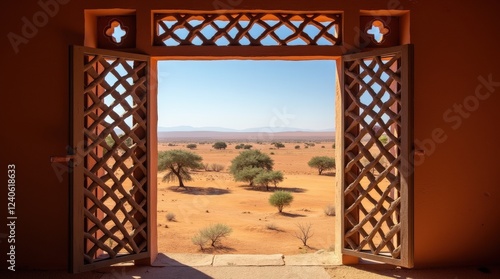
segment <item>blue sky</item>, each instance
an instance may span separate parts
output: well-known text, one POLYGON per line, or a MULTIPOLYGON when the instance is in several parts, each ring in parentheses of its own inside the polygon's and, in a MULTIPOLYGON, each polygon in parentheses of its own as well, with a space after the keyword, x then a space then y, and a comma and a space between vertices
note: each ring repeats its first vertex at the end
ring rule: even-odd
POLYGON ((335 84, 336 66, 334 61, 277 61, 221 60, 219 61, 160 61, 158 67, 158 111, 160 127, 188 126, 199 127, 220 127, 236 129, 243 129, 259 127, 290 127, 315 130, 334 129, 335 105, 335 84))

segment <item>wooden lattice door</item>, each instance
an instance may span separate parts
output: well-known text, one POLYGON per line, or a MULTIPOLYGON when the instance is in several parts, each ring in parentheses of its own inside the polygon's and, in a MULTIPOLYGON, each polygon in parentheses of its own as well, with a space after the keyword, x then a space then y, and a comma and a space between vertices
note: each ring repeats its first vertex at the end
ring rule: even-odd
POLYGON ((72 225, 71 270, 76 273, 120 262, 147 258, 149 250, 148 198, 149 194, 148 187, 149 140, 148 135, 148 82, 149 60, 148 56, 93 49, 82 47, 72 47, 72 151, 71 221, 72 225))
POLYGON ((342 200, 342 254, 408 267, 413 266, 413 223, 412 158, 410 157, 412 145, 412 50, 411 45, 397 47, 343 56, 342 125, 342 156, 340 179, 343 191, 342 200))

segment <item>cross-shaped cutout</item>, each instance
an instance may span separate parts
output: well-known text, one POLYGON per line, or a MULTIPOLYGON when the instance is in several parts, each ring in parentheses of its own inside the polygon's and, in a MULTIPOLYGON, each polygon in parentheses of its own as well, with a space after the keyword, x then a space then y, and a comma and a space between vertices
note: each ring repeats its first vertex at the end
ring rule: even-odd
POLYGON ((127 34, 126 30, 122 28, 121 24, 117 21, 116 20, 111 23, 111 27, 110 28, 106 30, 106 35, 110 37, 114 43, 119 44, 122 42, 123 36, 124 38, 127 34))
POLYGON ((377 43, 381 43, 384 39, 384 36, 389 33, 389 29, 385 27, 383 22, 379 20, 374 20, 376 21, 373 21, 371 28, 367 30, 367 34, 372 35, 374 39, 377 43))

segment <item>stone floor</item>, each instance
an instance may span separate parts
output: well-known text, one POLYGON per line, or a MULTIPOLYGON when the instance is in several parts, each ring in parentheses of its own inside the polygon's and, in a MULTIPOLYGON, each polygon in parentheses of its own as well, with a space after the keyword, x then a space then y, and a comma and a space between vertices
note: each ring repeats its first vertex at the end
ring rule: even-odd
POLYGON ((422 278, 436 279, 447 278, 453 279, 486 278, 500 278, 500 266, 426 269, 405 269, 383 264, 367 263, 350 266, 339 265, 338 259, 334 253, 330 252, 318 251, 318 253, 288 256, 280 254, 268 255, 212 255, 190 254, 160 254, 156 260, 153 266, 135 266, 130 263, 121 264, 95 271, 78 274, 70 274, 64 271, 0 271, 0 278, 40 278, 63 279, 69 278, 84 279, 136 279, 149 278, 180 279, 184 278, 195 279, 215 278, 256 279, 260 278, 269 279, 304 279, 309 278, 318 279, 343 278, 356 279, 399 278, 403 279, 422 278))

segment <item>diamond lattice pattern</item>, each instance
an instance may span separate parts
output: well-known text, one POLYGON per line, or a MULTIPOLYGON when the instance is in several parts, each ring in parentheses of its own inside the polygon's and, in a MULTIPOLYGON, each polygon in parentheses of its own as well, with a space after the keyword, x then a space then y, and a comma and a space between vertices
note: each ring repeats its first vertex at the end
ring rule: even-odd
POLYGON ((399 215, 401 206, 400 189, 400 173, 401 169, 400 154, 401 143, 400 138, 401 122, 400 55, 388 57, 375 57, 347 62, 345 70, 345 96, 346 100, 345 115, 345 131, 344 135, 345 147, 344 155, 345 161, 345 194, 345 248, 357 251, 367 251, 372 254, 399 259, 401 250, 400 238, 401 226, 399 215))
POLYGON ((85 67, 85 92, 84 162, 85 190, 84 188, 85 263, 92 263, 98 260, 139 253, 146 249, 147 241, 146 203, 147 197, 147 177, 146 164, 147 160, 146 143, 146 62, 142 62, 98 56, 87 56, 85 67))
POLYGON ((341 43, 341 14, 308 14, 304 15, 288 14, 242 13, 236 14, 155 14, 156 25, 155 32, 155 45, 162 46, 188 46, 192 45, 203 46, 213 45, 220 46, 282 46, 305 45, 337 45, 341 43))

